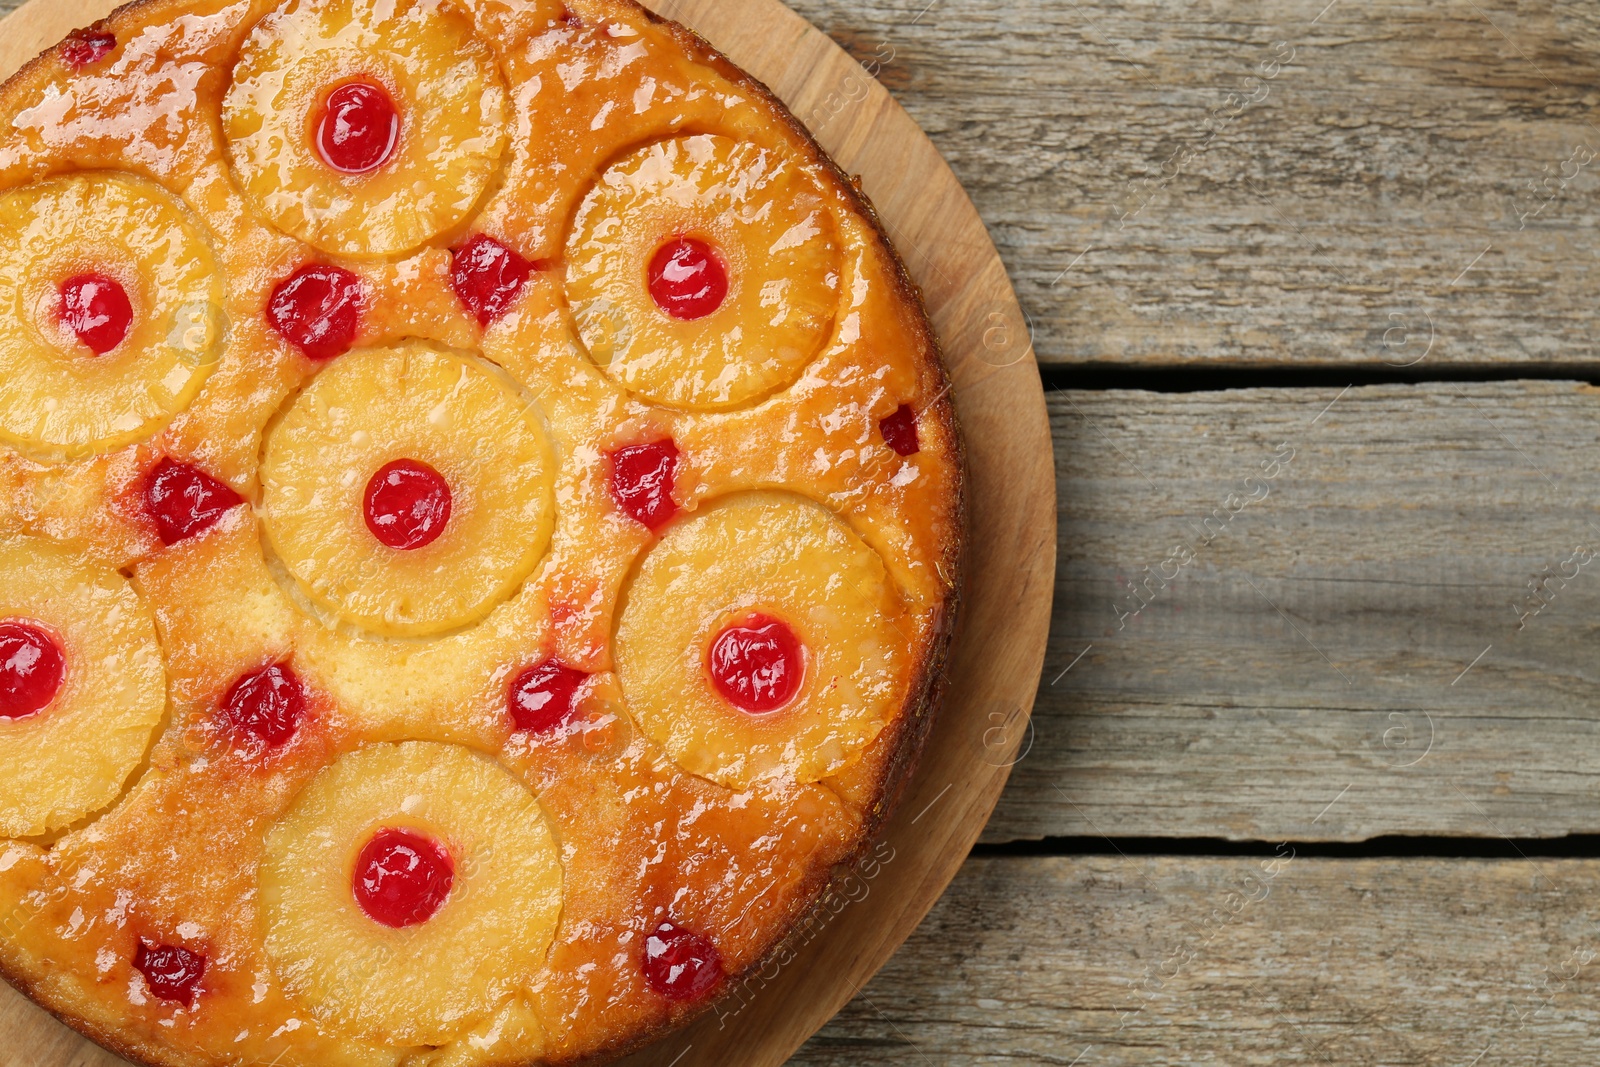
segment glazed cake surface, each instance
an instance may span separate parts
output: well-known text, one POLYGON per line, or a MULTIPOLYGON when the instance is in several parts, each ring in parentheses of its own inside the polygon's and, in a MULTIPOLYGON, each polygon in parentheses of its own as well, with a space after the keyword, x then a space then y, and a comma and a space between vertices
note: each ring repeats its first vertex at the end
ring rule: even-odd
POLYGON ((554 1064, 606 1060, 688 1021, 764 965, 882 825, 928 728, 954 609, 962 527, 961 447, 927 315, 869 206, 779 102, 693 35, 623 0, 140 0, 46 53, 0 89, 0 969, 34 1000, 112 1050, 152 1066, 386 1067, 554 1064))

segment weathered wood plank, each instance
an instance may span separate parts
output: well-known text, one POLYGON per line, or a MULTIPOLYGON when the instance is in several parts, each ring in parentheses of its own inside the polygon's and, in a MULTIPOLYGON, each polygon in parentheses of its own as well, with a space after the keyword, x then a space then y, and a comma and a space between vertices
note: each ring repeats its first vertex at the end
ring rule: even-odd
POLYGON ((1179 5, 1151 0, 792 0, 795 7, 869 63, 945 154, 984 215, 1035 324, 1040 358, 1057 363, 1412 363, 1433 345, 1427 361, 1476 364, 1595 363, 1589 311, 1600 279, 1589 236, 1598 220, 1592 157, 1600 148, 1594 71, 1600 58, 1600 8, 1503 0, 1204 0, 1179 5))
MULTIPOLYGON (((1522 382, 1212 393, 1070 392, 1050 397, 1059 476, 1060 555, 1053 630, 1031 750, 1018 766, 987 835, 990 841, 1047 835, 1176 836, 1351 840, 1396 833, 1521 837, 1600 831, 1600 659, 1600 562, 1572 558, 1578 545, 1600 552, 1600 390, 1572 383, 1522 382)), ((996 749, 1005 738, 1004 709, 996 709, 996 749)))
POLYGON ((1189 1065, 1517 1065, 1590 1064, 1600 1057, 1600 940, 1590 904, 1600 889, 1600 865, 1592 861, 1282 860, 1269 875, 1258 860, 1112 857, 973 860, 900 955, 790 1063, 807 1067, 926 1067, 930 1064, 1189 1065))

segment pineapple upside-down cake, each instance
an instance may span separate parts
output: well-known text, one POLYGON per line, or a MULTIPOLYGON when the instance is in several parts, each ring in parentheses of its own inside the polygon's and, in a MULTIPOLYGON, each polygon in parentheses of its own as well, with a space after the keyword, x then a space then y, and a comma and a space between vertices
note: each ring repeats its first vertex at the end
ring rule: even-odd
POLYGON ((608 1057, 681 1024, 787 954, 819 896, 878 833, 927 729, 950 625, 961 536, 961 465, 946 380, 924 311, 869 207, 780 103, 692 34, 621 0, 144 0, 46 52, 0 92, 0 970, 35 1000, 107 1046, 146 1064, 389 1067, 556 1064, 608 1057))

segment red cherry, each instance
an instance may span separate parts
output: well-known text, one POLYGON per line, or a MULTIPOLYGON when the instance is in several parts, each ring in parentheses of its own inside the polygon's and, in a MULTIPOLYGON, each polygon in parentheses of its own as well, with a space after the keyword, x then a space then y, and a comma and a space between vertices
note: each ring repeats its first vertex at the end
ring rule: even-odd
POLYGON ((198 993, 198 988, 207 966, 207 959, 204 955, 180 946, 157 944, 141 939, 134 961, 135 968, 140 971, 153 994, 159 999, 192 1005, 198 993))
POLYGON ((151 472, 144 490, 144 507, 164 544, 170 546, 200 534, 217 523, 227 511, 244 503, 244 499, 230 487, 193 465, 177 462, 169 457, 163 459, 151 472))
POLYGON ((576 690, 589 676, 585 673, 568 667, 551 658, 525 670, 512 682, 508 695, 508 707, 517 731, 544 734, 561 728, 573 719, 577 712, 576 690))
POLYGON ((337 88, 328 97, 318 125, 316 144, 325 163, 341 173, 355 175, 366 174, 379 168, 392 157, 398 144, 401 124, 398 109, 386 89, 368 82, 351 82, 337 88))
POLYGON ((729 289, 727 270, 721 258, 709 244, 695 238, 678 237, 662 246, 649 264, 648 281, 651 294, 658 306, 671 317, 685 321, 701 319, 713 313, 723 304, 729 289))
POLYGON ((127 337, 133 322, 133 308, 125 290, 116 280, 96 272, 75 276, 63 282, 60 288, 59 320, 78 337, 81 342, 97 355, 103 355, 117 348, 127 337))
POLYGON ((307 702, 303 683, 288 664, 273 664, 245 674, 236 680, 222 702, 219 717, 224 729, 236 739, 252 742, 258 747, 277 748, 288 742, 295 734, 306 713, 307 702))
POLYGON ((351 349, 358 330, 363 291, 361 279, 350 271, 328 265, 310 265, 302 268, 279 284, 272 293, 267 310, 268 321, 280 335, 299 348, 308 358, 319 361, 331 359, 351 349))
POLYGON ((510 310, 534 269, 532 263, 508 247, 487 235, 479 234, 471 239, 465 246, 452 252, 452 278, 453 288, 464 306, 485 326, 510 310))
POLYGON ((652 530, 657 530, 677 514, 678 506, 672 497, 679 454, 674 441, 669 438, 652 443, 628 446, 610 453, 611 463, 610 487, 615 500, 625 513, 652 530))
POLYGON ((758 613, 742 624, 727 626, 713 642, 708 654, 708 670, 717 689, 728 702, 749 713, 758 714, 774 711, 788 703, 799 689, 804 673, 804 648, 792 629, 782 621, 758 613))
POLYGON ((920 449, 917 415, 914 409, 906 405, 902 405, 892 414, 881 421, 880 430, 887 445, 900 456, 905 457, 918 453, 920 449))
POLYGON ((114 49, 117 43, 115 35, 109 32, 93 29, 78 29, 71 32, 62 44, 60 54, 63 61, 70 69, 78 70, 100 61, 114 49))
POLYGON ((21 621, 0 622, 0 718, 12 720, 29 717, 43 710, 55 699, 65 677, 65 659, 62 649, 51 635, 37 626, 21 621))
POLYGON ((725 978, 725 970, 720 952, 708 938, 665 920, 646 938, 642 968, 648 985, 659 995, 674 1001, 698 1001, 710 994, 725 978))
POLYGON ((384 546, 401 551, 416 550, 431 544, 442 535, 451 517, 452 495, 449 485, 434 468, 412 459, 399 459, 385 465, 374 474, 367 485, 364 501, 365 520, 370 531, 384 546))
POLYGON ((453 885, 455 869, 453 860, 444 846, 431 838, 410 830, 386 828, 377 832, 360 851, 353 870, 353 892, 358 904, 369 917, 382 925, 397 929, 418 925, 429 920, 443 904, 453 885))

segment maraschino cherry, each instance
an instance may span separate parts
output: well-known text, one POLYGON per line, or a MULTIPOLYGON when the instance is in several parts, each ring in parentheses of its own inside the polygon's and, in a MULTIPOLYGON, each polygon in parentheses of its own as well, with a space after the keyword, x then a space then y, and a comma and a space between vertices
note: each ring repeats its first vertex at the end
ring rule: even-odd
POLYGON ((508 706, 516 731, 537 734, 550 733, 567 725, 577 715, 577 690, 589 675, 551 659, 547 659, 519 673, 508 690, 508 706))
POLYGON ((364 497, 364 517, 370 532, 385 546, 400 551, 418 550, 434 542, 443 534, 451 516, 453 498, 450 486, 439 472, 427 464, 411 459, 400 459, 390 462, 378 470, 369 481, 364 497))
POLYGON ((462 304, 485 327, 509 311, 534 270, 534 264, 504 244, 484 234, 479 234, 470 239, 462 248, 452 251, 452 285, 462 304))
POLYGON ((103 60, 116 46, 117 40, 113 32, 97 29, 77 29, 70 33, 61 46, 61 58, 69 69, 79 70, 103 60))
POLYGON ((770 616, 755 614, 742 623, 725 627, 708 650, 707 667, 716 688, 726 700, 747 713, 762 714, 777 710, 793 699, 803 679, 805 664, 803 644, 787 624, 770 616))
POLYGON ((65 676, 66 666, 63 650, 53 636, 40 627, 29 622, 13 620, 0 623, 0 718, 11 720, 27 718, 41 712, 55 700, 65 676))
POLYGON ((917 415, 914 409, 906 405, 902 405, 893 413, 881 421, 880 430, 885 442, 894 452, 903 457, 917 454, 920 450, 920 444, 917 415))
POLYGON ((202 533, 217 523, 229 510, 244 503, 244 499, 230 487, 194 465, 179 462, 167 457, 160 461, 148 477, 143 494, 145 510, 164 545, 171 546, 202 533))
POLYGON ((720 952, 708 938, 669 921, 664 921, 646 938, 642 967, 647 984, 658 994, 670 1000, 685 1002, 702 1000, 716 989, 726 975, 720 952))
POLYGON ((218 714, 225 731, 234 738, 253 747, 279 748, 293 738, 306 714, 307 702, 304 685, 288 663, 277 663, 246 673, 237 679, 224 698, 218 714))
POLYGON ((312 360, 325 362, 351 349, 358 331, 363 294, 362 280, 349 270, 329 265, 312 264, 299 269, 275 287, 267 307, 268 320, 275 330, 312 360))
POLYGON ((648 268, 648 286, 653 299, 666 314, 681 321, 694 321, 712 314, 722 306, 728 294, 729 284, 727 269, 718 253, 707 243, 696 238, 680 236, 666 243, 657 251, 648 268))
POLYGON ((315 137, 317 148, 324 162, 333 169, 348 175, 362 175, 377 170, 392 157, 398 145, 401 129, 400 114, 392 98, 384 88, 369 81, 353 81, 338 87, 327 98, 315 137))
POLYGON ((207 958, 202 954, 180 946, 154 943, 142 939, 134 960, 134 966, 144 977, 146 984, 158 999, 192 1005, 199 991, 199 986, 207 966, 207 958))
POLYGON ((133 319, 133 309, 124 287, 114 279, 99 273, 85 273, 67 279, 60 286, 59 320, 82 343, 97 355, 105 355, 121 345, 131 330, 133 319))
POLYGON ((413 830, 386 828, 377 832, 359 852, 353 871, 353 893, 360 907, 374 921, 391 928, 406 928, 424 923, 433 917, 448 897, 454 881, 455 865, 449 853, 441 843, 413 830))
POLYGON ((674 517, 679 509, 673 497, 679 452, 673 440, 666 439, 650 443, 627 446, 610 453, 611 466, 610 485, 613 496, 622 511, 653 531, 659 529, 674 517))

